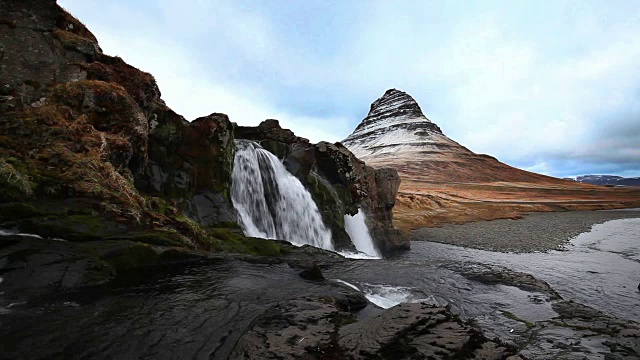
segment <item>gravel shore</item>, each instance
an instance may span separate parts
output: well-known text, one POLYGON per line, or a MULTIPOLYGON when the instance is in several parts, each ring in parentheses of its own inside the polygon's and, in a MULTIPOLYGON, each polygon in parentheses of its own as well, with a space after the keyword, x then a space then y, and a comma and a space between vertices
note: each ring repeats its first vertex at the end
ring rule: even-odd
POLYGON ((589 231, 593 225, 616 219, 631 218, 640 218, 640 209, 625 209, 623 210, 563 212, 540 213, 532 213, 518 220, 512 220, 506 219, 471 223, 459 225, 445 225, 439 228, 422 228, 411 231, 409 235, 412 241, 429 241, 487 250, 505 252, 529 252, 553 250, 561 249, 566 242, 581 233, 589 231))

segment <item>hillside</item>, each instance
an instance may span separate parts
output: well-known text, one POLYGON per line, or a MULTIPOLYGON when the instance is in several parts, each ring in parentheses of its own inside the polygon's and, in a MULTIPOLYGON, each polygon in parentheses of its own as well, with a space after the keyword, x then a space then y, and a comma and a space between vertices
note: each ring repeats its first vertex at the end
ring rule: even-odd
POLYGON ((640 202, 640 191, 632 189, 610 189, 547 176, 518 169, 503 163, 491 156, 475 153, 446 136, 439 127, 425 116, 417 102, 407 93, 391 88, 383 96, 372 103, 369 113, 351 134, 342 143, 371 167, 392 167, 398 170, 402 180, 394 214, 397 226, 406 229, 423 226, 434 226, 444 223, 455 223, 502 218, 513 218, 530 211, 545 211, 603 209, 638 206, 640 202))

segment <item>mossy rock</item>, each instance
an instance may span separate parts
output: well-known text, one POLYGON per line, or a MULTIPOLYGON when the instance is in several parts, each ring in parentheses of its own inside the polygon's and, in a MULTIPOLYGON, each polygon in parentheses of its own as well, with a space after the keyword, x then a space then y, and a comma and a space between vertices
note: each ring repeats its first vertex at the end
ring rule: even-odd
POLYGON ((95 39, 91 39, 80 36, 71 32, 59 29, 55 29, 52 33, 54 37, 59 41, 65 49, 75 51, 80 51, 80 52, 93 57, 98 54, 98 47, 95 39))
POLYGON ((183 236, 178 233, 173 231, 163 230, 148 230, 142 232, 134 233, 130 235, 126 236, 126 240, 149 244, 151 245, 168 246, 186 246, 183 236))
POLYGON ((101 285, 106 283, 113 279, 116 275, 116 271, 105 261, 97 260, 92 267, 87 268, 85 273, 83 275, 83 284, 91 286, 101 285))
POLYGON ((278 141, 274 141, 269 139, 264 140, 260 141, 260 145, 265 149, 275 155, 280 159, 284 158, 288 155, 289 151, 289 145, 278 141))
POLYGON ((222 228, 215 228, 211 229, 208 229, 208 233, 214 238, 217 243, 219 249, 223 251, 263 256, 279 256, 286 255, 289 251, 277 242, 272 240, 262 239, 258 238, 246 237, 228 229, 222 228))
POLYGON ((228 221, 224 221, 226 222, 219 222, 216 224, 216 228, 221 228, 232 229, 241 230, 241 226, 236 222, 228 221))
POLYGON ((160 261, 162 264, 185 263, 195 262, 204 260, 206 258, 203 253, 199 253, 181 248, 171 248, 164 251, 160 254, 160 261))
POLYGON ((21 231, 28 233, 36 234, 46 238, 59 238, 71 241, 88 241, 99 240, 108 237, 114 232, 115 228, 114 224, 109 224, 102 218, 89 215, 50 215, 48 216, 34 217, 27 219, 19 220, 18 225, 21 231))
POLYGON ((0 204, 0 221, 11 221, 30 218, 36 216, 42 215, 43 214, 32 205, 27 203, 19 202, 11 202, 7 203, 0 204))
POLYGON ((160 256, 153 248, 145 244, 131 244, 130 246, 116 250, 105 255, 100 259, 107 263, 117 272, 133 268, 160 265, 160 256))
POLYGON ((182 129, 178 129, 175 123, 170 123, 170 122, 157 127, 153 132, 153 136, 160 140, 161 142, 165 143, 175 143, 179 142, 182 138, 182 129))

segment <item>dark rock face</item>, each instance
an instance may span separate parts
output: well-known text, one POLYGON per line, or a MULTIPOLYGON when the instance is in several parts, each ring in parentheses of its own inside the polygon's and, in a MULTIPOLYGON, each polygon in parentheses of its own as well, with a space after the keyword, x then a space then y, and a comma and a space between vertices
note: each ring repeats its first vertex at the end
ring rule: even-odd
POLYGON ((393 208, 395 205, 395 194, 397 194, 401 180, 396 170, 392 168, 379 168, 372 170, 375 174, 375 189, 371 189, 377 193, 375 197, 370 197, 371 201, 366 204, 366 210, 369 215, 368 220, 377 222, 370 226, 373 238, 378 248, 384 253, 394 252, 400 250, 410 250, 410 241, 408 237, 401 236, 400 231, 393 227, 393 208))
POLYGON ((190 123, 172 113, 164 119, 157 117, 158 123, 150 133, 150 165, 147 172, 138 178, 136 185, 148 193, 171 199, 176 202, 177 206, 202 225, 213 226, 221 222, 235 222, 235 212, 231 204, 228 191, 231 183, 234 150, 232 126, 227 116, 223 114, 214 114, 197 119, 190 123))
POLYGON ((41 99, 46 92, 47 87, 55 84, 86 79, 86 72, 74 63, 85 63, 94 59, 100 49, 94 36, 78 21, 63 11, 54 0, 31 0, 23 1, 11 0, 2 2, 2 10, 0 14, 0 51, 2 62, 0 66, 0 78, 3 79, 0 95, 5 95, 3 107, 7 109, 29 106, 34 102, 41 99))
POLYGON ((0 95, 0 198, 4 209, 0 215, 0 221, 4 227, 14 226, 47 237, 63 237, 78 241, 120 238, 127 231, 140 241, 212 249, 219 240, 203 229, 236 222, 228 191, 230 185, 234 150, 232 126, 225 114, 214 114, 188 122, 165 105, 153 76, 126 64, 122 59, 103 54, 93 34, 80 22, 51 0, 35 1, 11 1, 2 1, 0 16, 0 76, 3 80, 0 95))
POLYGON ((16 236, 4 236, 0 238, 0 272, 3 278, 2 286, 9 296, 18 298, 24 295, 39 295, 51 291, 102 285, 113 279, 119 272, 135 268, 201 261, 207 254, 174 248, 154 247, 136 242, 123 240, 119 241, 99 241, 81 244, 75 242, 55 241, 33 237, 16 236))
POLYGON ((303 278, 307 280, 316 281, 321 281, 325 279, 319 266, 315 263, 311 264, 304 268, 299 272, 299 275, 303 278))
POLYGON ((422 304, 402 304, 384 312, 380 315, 369 319, 358 321, 352 313, 337 309, 331 299, 305 299, 291 300, 268 310, 255 321, 251 329, 241 337, 230 358, 235 359, 290 359, 309 358, 332 359, 442 359, 466 358, 487 359, 504 359, 515 353, 513 348, 487 340, 480 332, 457 319, 445 308, 435 308, 422 304))
POLYGON ((256 127, 235 127, 234 134, 236 138, 258 141, 262 146, 282 159, 286 169, 299 179, 311 193, 321 212, 325 223, 331 228, 336 248, 350 248, 352 244, 344 229, 344 214, 357 214, 358 208, 362 208, 368 217, 369 227, 379 249, 385 253, 408 248, 408 242, 402 240, 392 223, 392 211, 400 181, 396 171, 392 169, 373 169, 357 158, 341 143, 332 144, 327 142, 312 144, 306 139, 295 136, 290 130, 280 128, 277 120, 267 120, 256 127))

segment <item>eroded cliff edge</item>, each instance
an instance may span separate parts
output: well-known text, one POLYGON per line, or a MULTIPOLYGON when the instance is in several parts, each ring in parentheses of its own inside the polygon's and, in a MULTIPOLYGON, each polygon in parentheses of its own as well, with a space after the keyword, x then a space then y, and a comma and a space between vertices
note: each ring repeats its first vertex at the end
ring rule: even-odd
POLYGON ((322 214, 324 223, 331 228, 336 248, 347 248, 352 245, 344 227, 344 215, 355 215, 359 208, 365 212, 373 240, 382 253, 388 253, 409 248, 408 240, 400 236, 399 231, 393 228, 392 212, 400 182, 396 169, 388 168, 375 169, 367 165, 340 143, 321 142, 313 145, 307 139, 298 137, 290 130, 281 128, 277 120, 270 119, 262 122, 256 127, 235 126, 234 138, 254 140, 281 159, 288 171, 297 177, 311 193, 322 214))
MULTIPOLYGON (((50 282, 67 286, 102 282, 122 268, 157 264, 167 248, 212 251, 224 250, 265 255, 279 255, 282 251, 280 243, 243 237, 229 195, 234 153, 234 127, 226 115, 215 113, 189 122, 166 106, 153 76, 129 65, 121 59, 103 54, 94 35, 79 21, 51 0, 28 1, 3 1, 0 17, 0 200, 0 220, 3 228, 41 236, 68 240, 56 254, 56 258, 83 258, 77 270, 92 274, 72 280, 64 280, 66 270, 53 271, 47 260, 40 264, 31 257, 41 250, 28 251, 12 242, 2 248, 4 258, 18 251, 26 266, 57 274, 50 282)), ((301 167, 310 166, 319 171, 290 169, 312 190, 339 242, 345 241, 342 214, 355 212, 358 205, 367 209, 377 239, 393 239, 397 235, 391 224, 391 213, 397 189, 397 177, 392 172, 373 172, 341 146, 323 143, 312 146, 313 162, 298 161, 301 167)), ((395 243, 382 241, 382 249, 393 249, 395 243)), ((30 282, 19 276, 14 282, 30 282)), ((294 143, 284 141, 287 147, 295 148, 294 143)), ((7 274, 4 285, 13 282, 7 274)))

